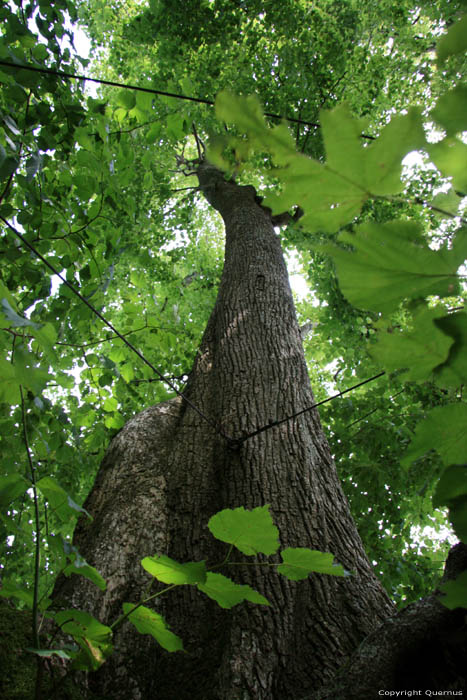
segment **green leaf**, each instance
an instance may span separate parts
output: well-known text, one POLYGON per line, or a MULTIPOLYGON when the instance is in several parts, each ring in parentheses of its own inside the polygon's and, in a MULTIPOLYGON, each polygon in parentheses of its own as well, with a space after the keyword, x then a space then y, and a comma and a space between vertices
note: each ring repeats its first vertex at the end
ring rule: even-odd
POLYGON ((178 585, 203 583, 206 579, 206 570, 204 561, 198 562, 191 562, 182 564, 164 555, 142 558, 141 564, 146 571, 159 580, 165 583, 178 585))
POLYGON ((307 578, 309 574, 314 572, 338 576, 345 576, 345 569, 340 565, 334 565, 334 554, 322 552, 305 548, 286 548, 281 553, 283 564, 278 565, 277 571, 291 580, 301 580, 307 578))
POLYGON ((18 473, 12 473, 5 476, 0 476, 0 508, 4 508, 17 498, 23 494, 27 489, 31 487, 31 482, 28 482, 23 476, 18 473))
POLYGON ((443 597, 439 598, 440 602, 448 608, 452 610, 459 608, 467 608, 467 571, 463 571, 455 580, 440 584, 439 588, 441 592, 445 594, 443 597))
MULTIPOLYGON (((265 123, 260 104, 256 98, 239 98, 223 91, 216 99, 216 111, 218 118, 235 125, 247 134, 252 146, 269 152, 278 165, 285 166, 273 172, 282 184, 282 193, 266 196, 264 205, 271 208, 274 214, 289 210, 294 205, 300 205, 304 209, 303 226, 313 231, 333 232, 353 219, 360 211, 363 204, 371 195, 393 194, 402 191, 401 174, 401 161, 407 153, 424 145, 425 141, 420 111, 412 108, 407 115, 394 118, 382 131, 381 136, 368 147, 363 147, 361 133, 365 124, 352 116, 347 106, 341 105, 330 111, 322 111, 320 116, 327 157, 326 165, 296 153, 290 133, 285 125, 269 128, 265 123)), ((222 161, 218 145, 215 154, 217 161, 222 161)), ((230 143, 238 147, 238 140, 230 143)))
POLYGON ((31 321, 28 319, 17 314, 10 304, 9 300, 6 298, 2 298, 0 302, 1 306, 1 310, 3 314, 11 326, 16 327, 30 327, 38 329, 41 325, 31 321))
POLYGON ((442 474, 439 481, 433 496, 433 507, 438 508, 442 506, 450 506, 452 501, 462 496, 467 496, 467 464, 462 465, 455 465, 447 467, 442 474))
POLYGON ((406 369, 405 379, 412 381, 422 381, 428 379, 436 367, 446 361, 450 348, 454 342, 453 338, 442 332, 433 322, 443 314, 443 310, 439 308, 430 308, 423 306, 414 317, 412 330, 397 331, 380 333, 376 342, 369 351, 374 360, 387 371, 406 369))
POLYGON ((27 605, 28 609, 32 609, 33 605, 33 594, 30 590, 17 587, 16 585, 7 581, 3 581, 2 586, 0 589, 0 596, 7 598, 16 598, 27 605))
POLYGON ((53 616, 55 622, 59 625, 63 632, 70 635, 77 641, 81 648, 82 652, 74 659, 73 668, 83 670, 89 669, 96 670, 104 663, 106 659, 113 651, 113 647, 111 643, 112 635, 112 630, 108 627, 102 624, 87 612, 78 610, 71 609, 57 612, 53 616))
POLYGON ((150 634, 165 649, 170 652, 183 650, 183 643, 180 637, 171 632, 162 616, 150 609, 144 606, 139 606, 129 603, 123 603, 123 610, 125 615, 129 614, 128 619, 136 628, 140 634, 150 634))
POLYGON ((452 25, 446 35, 445 35, 438 41, 437 50, 437 55, 438 63, 441 64, 449 57, 467 51, 467 14, 459 21, 452 25))
POLYGON ((445 362, 438 366, 435 370, 436 383, 441 386, 449 387, 457 387, 463 384, 467 384, 467 313, 464 311, 460 311, 434 320, 435 325, 447 335, 454 338, 454 342, 451 346, 448 357, 445 362))
POLYGON ((452 501, 449 507, 449 519, 450 519, 454 530, 458 538, 467 545, 467 497, 465 496, 452 501))
POLYGON ((127 89, 122 89, 116 94, 115 98, 118 105, 128 111, 134 107, 136 103, 136 99, 134 91, 127 89))
POLYGON ((0 401, 4 401, 8 403, 18 403, 20 400, 19 386, 24 386, 31 390, 34 394, 39 395, 45 387, 50 376, 47 371, 35 366, 36 358, 33 354, 19 348, 15 351, 14 364, 0 357, 0 401))
POLYGON ((429 144, 426 148, 433 162, 444 176, 451 177, 454 188, 463 192, 467 192, 467 145, 455 137, 448 137, 435 144, 429 144))
POLYGON ((198 584, 198 589, 217 602, 221 608, 229 609, 246 600, 256 604, 269 605, 267 599, 249 586, 237 584, 227 577, 216 573, 208 572, 206 578, 206 584, 198 584))
POLYGON ((53 358, 55 358, 54 346, 57 339, 57 333, 53 324, 48 321, 46 324, 40 325, 32 329, 31 333, 42 348, 47 354, 53 358))
POLYGON ((36 44, 32 49, 32 53, 35 59, 39 61, 43 61, 47 59, 48 57, 48 51, 45 45, 43 44, 36 44))
POLYGON ((443 249, 436 251, 431 250, 423 238, 421 227, 416 223, 404 221, 394 221, 383 224, 367 223, 358 226, 355 234, 343 233, 338 237, 341 242, 349 243, 355 248, 355 252, 346 251, 331 245, 321 246, 335 261, 340 286, 343 294, 357 308, 387 313, 396 309, 402 300, 409 298, 415 299, 429 295, 446 296, 456 294, 458 287, 457 270, 462 261, 464 250, 458 255, 453 255, 453 251, 443 249))
POLYGON ((460 84, 440 97, 435 107, 429 115, 445 129, 448 136, 453 136, 457 133, 467 130, 467 86, 460 84))
POLYGON ((42 163, 42 159, 40 153, 36 153, 31 155, 31 156, 26 162, 26 179, 28 182, 32 180, 40 168, 42 163))
POLYGON ((425 140, 420 111, 414 108, 410 109, 406 115, 393 117, 389 124, 382 129, 380 136, 364 149, 361 136, 365 128, 365 123, 355 118, 346 105, 341 105, 330 111, 322 111, 320 115, 325 143, 327 158, 326 166, 343 178, 357 185, 362 191, 376 195, 387 195, 399 193, 404 189, 401 179, 402 161, 406 154, 425 145, 425 140))
POLYGON ((90 514, 74 502, 64 489, 49 475, 40 479, 36 484, 38 488, 49 503, 49 507, 57 516, 63 522, 69 522, 70 517, 75 517, 81 513, 85 514, 91 519, 90 514))
POLYGON ((225 509, 212 516, 208 523, 208 527, 214 537, 224 542, 235 545, 243 554, 252 555, 259 553, 272 554, 279 548, 278 530, 273 523, 269 510, 269 506, 265 505, 251 510, 246 510, 242 507, 234 509, 225 509))
POLYGON ((433 506, 436 508, 444 506, 448 506, 450 519, 456 534, 463 542, 467 543, 467 464, 450 466, 442 474, 433 497, 433 506))
POLYGON ((402 465, 406 466, 432 449, 437 450, 445 465, 454 464, 462 464, 467 462, 466 426, 467 422, 467 404, 459 403, 455 403, 433 408, 429 411, 425 419, 418 423, 412 440, 405 455, 401 461, 402 465))
POLYGON ((65 651, 64 649, 36 649, 28 647, 24 649, 27 651, 43 658, 52 658, 53 656, 57 656, 62 659, 67 660, 73 659, 77 654, 74 652, 65 651))
POLYGON ((102 591, 106 590, 107 584, 105 580, 97 570, 82 559, 79 559, 74 562, 69 564, 63 569, 63 572, 66 576, 70 576, 71 574, 80 575, 86 578, 96 585, 102 591))
POLYGON ((83 636, 101 643, 107 642, 112 636, 112 631, 108 626, 104 625, 87 612, 74 609, 68 609, 54 613, 53 618, 55 622, 59 625, 62 631, 76 638, 83 636))

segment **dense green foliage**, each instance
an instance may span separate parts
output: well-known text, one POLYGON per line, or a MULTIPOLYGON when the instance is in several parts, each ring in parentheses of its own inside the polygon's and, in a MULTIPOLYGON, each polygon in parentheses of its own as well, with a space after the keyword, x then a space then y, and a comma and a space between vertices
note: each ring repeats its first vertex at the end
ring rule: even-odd
MULTIPOLYGON (((302 325, 312 324, 312 333, 305 336, 305 349, 317 400, 386 369, 386 376, 326 405, 321 411, 342 479, 368 553, 392 595, 405 602, 430 591, 444 556, 425 536, 415 542, 412 527, 442 527, 446 506, 457 535, 466 541, 465 407, 461 392, 467 376, 465 288, 458 271, 467 256, 466 228, 459 214, 466 190, 466 147, 459 134, 466 130, 465 21, 458 18, 462 3, 319 1, 163 2, 82 2, 60 1, 2 5, 0 59, 17 67, 0 66, 0 196, 1 238, 0 481, 3 592, 25 606, 47 608, 47 595, 58 571, 86 575, 100 587, 106 584, 69 543, 73 527, 110 437, 135 413, 174 394, 44 263, 43 258, 180 389, 189 371, 214 298, 221 268, 222 242, 220 222, 196 193, 196 179, 183 171, 183 159, 197 156, 195 133, 209 142, 209 156, 240 181, 255 185, 275 213, 300 204, 306 215, 281 233, 284 247, 299 258, 313 291, 296 305, 302 325), (90 72, 103 78, 211 100, 219 93, 215 110, 209 105, 120 88, 101 87, 96 97, 85 94, 82 83, 21 68, 24 64, 74 73, 90 72), (75 23, 79 12, 96 48, 93 64, 64 48, 65 14, 75 23), (423 151, 425 164, 404 172, 400 162, 411 150, 423 151), (296 118, 321 126, 263 120, 263 110, 296 118), (42 260, 15 235, 14 229, 42 256, 42 260), (436 144, 429 135, 431 122, 440 134, 436 144), (255 92, 259 100, 234 97, 255 92)), ((81 645, 90 665, 106 656, 107 633, 95 622, 77 618, 73 623, 96 641, 96 653, 81 645)), ((139 611, 137 624, 143 633, 161 624, 139 611)))

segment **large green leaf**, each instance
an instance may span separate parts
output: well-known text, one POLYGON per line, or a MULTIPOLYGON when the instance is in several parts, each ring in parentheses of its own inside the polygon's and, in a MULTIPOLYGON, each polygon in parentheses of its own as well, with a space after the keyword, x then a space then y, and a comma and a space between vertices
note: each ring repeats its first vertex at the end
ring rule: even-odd
POLYGON ((445 129, 448 136, 453 136, 457 133, 467 130, 467 85, 460 84, 440 97, 435 108, 431 111, 430 115, 445 129))
POLYGON ((426 147, 431 159, 444 176, 451 177, 454 188, 463 192, 467 192, 467 145, 455 137, 448 137, 437 143, 431 144, 426 147))
POLYGON ((443 386, 457 387, 467 384, 467 313, 464 311, 460 311, 434 320, 435 325, 450 337, 454 338, 454 342, 451 346, 448 357, 445 362, 438 366, 435 370, 436 384, 443 386))
POLYGON ((273 523, 269 510, 269 506, 265 505, 251 510, 246 510, 242 507, 234 509, 225 509, 212 516, 208 523, 208 528, 217 539, 232 544, 245 554, 252 555, 259 553, 272 554, 279 548, 278 530, 273 523))
POLYGON ((307 578, 310 573, 319 573, 337 576, 345 576, 345 571, 342 566, 334 563, 334 554, 322 552, 305 548, 287 548, 281 551, 281 555, 283 563, 277 566, 278 572, 292 580, 301 580, 307 578))
POLYGON ((446 361, 450 348, 454 344, 454 339, 437 328, 433 322, 443 314, 443 310, 439 308, 422 307, 414 316, 412 330, 396 331, 380 333, 375 344, 371 346, 370 353, 377 363, 387 371, 406 369, 404 377, 411 381, 420 381, 427 380, 433 374, 433 370, 439 365, 446 361))
POLYGON ((433 507, 449 506, 449 516, 456 534, 463 542, 467 543, 467 464, 449 466, 442 474, 433 497, 433 507))
POLYGON ((107 584, 105 580, 97 570, 82 559, 79 559, 74 562, 67 565, 63 570, 63 574, 67 576, 73 574, 82 576, 86 578, 96 585, 102 591, 106 590, 107 584))
POLYGON ((448 57, 467 51, 467 15, 466 15, 452 25, 446 35, 445 35, 438 41, 437 52, 438 61, 441 65, 448 57))
POLYGON ((410 109, 406 115, 394 117, 382 130, 378 138, 364 149, 361 135, 367 125, 353 116, 347 106, 341 105, 330 111, 321 111, 321 120, 327 156, 326 167, 340 177, 353 183, 366 193, 374 195, 389 195, 399 193, 404 189, 401 179, 402 161, 406 154, 424 146, 425 141, 420 111, 414 108, 410 109))
POLYGON ((105 661, 113 650, 112 641, 112 630, 101 623, 87 612, 79 610, 70 609, 55 613, 53 617, 55 621, 65 633, 71 635, 77 642, 81 648, 81 653, 76 656, 73 663, 73 668, 79 670, 97 670, 105 661))
POLYGON ((31 487, 31 482, 28 482, 20 473, 12 473, 5 476, 0 476, 0 508, 5 508, 10 503, 23 494, 27 489, 31 487))
POLYGON ((328 162, 323 163, 296 153, 290 135, 285 125, 269 128, 266 124, 257 98, 239 98, 225 92, 218 95, 216 102, 216 110, 218 117, 229 123, 233 123, 242 131, 246 132, 252 147, 269 152, 277 165, 283 166, 273 172, 282 186, 281 194, 269 194, 263 202, 275 213, 285 211, 294 205, 300 205, 305 213, 302 221, 305 228, 332 233, 350 221, 359 213, 364 202, 372 195, 396 194, 402 190, 401 175, 401 161, 407 153, 423 146, 425 141, 419 110, 412 109, 404 116, 395 117, 382 131, 380 137, 364 148, 361 136, 365 123, 353 117, 346 105, 341 105, 330 111, 322 111, 320 117, 328 162))
POLYGON ((418 298, 433 294, 444 296, 456 294, 458 287, 457 268, 462 264, 465 251, 461 249, 455 251, 443 249, 437 251, 431 250, 422 237, 422 229, 418 224, 406 221, 393 221, 384 224, 366 223, 358 227, 355 234, 345 232, 340 235, 339 240, 352 245, 356 252, 347 251, 332 245, 324 246, 325 251, 332 256, 335 262, 341 290, 348 300, 358 308, 386 313, 395 310, 402 300, 409 298, 418 298))
POLYGON ((217 573, 207 572, 206 583, 197 585, 198 589, 217 602, 222 608, 229 609, 245 600, 249 601, 256 604, 269 605, 267 599, 249 586, 237 584, 227 577, 217 573))
POLYGON ((74 502, 72 498, 67 493, 57 482, 53 477, 47 476, 40 479, 36 485, 48 502, 51 510, 61 521, 67 523, 71 517, 76 517, 82 513, 91 518, 90 514, 84 509, 74 502))
POLYGON ((415 434, 401 463, 406 466, 432 449, 436 449, 446 465, 453 464, 462 464, 467 462, 467 444, 466 437, 467 415, 467 404, 459 403, 454 403, 431 409, 424 420, 418 423, 415 434))
POLYGON ((141 562, 143 568, 156 578, 164 583, 181 585, 203 583, 206 579, 206 570, 204 561, 198 562, 180 563, 164 555, 148 557, 143 558, 141 562))
POLYGON ((163 617, 154 611, 144 606, 139 606, 129 603, 123 603, 123 610, 125 615, 129 615, 128 619, 136 628, 140 634, 150 634, 165 649, 171 652, 183 650, 183 642, 178 636, 170 631, 163 617))
POLYGON ((13 583, 6 580, 2 582, 2 586, 0 589, 0 596, 7 598, 15 598, 24 603, 31 610, 33 606, 33 594, 32 590, 27 589, 19 587, 13 583))
POLYGON ((444 595, 439 599, 441 603, 451 610, 458 608, 467 608, 467 571, 463 571, 454 581, 449 581, 440 585, 439 588, 444 595))
POLYGON ((433 506, 437 508, 445 505, 449 506, 451 502, 460 497, 467 496, 467 464, 455 465, 447 467, 442 474, 438 483, 433 499, 433 506))

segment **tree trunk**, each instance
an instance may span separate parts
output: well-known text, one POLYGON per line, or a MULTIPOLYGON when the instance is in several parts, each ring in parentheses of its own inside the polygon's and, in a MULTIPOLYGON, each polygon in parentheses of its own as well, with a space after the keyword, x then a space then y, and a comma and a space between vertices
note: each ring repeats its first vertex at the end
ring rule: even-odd
POLYGON ((316 410, 245 440, 237 450, 220 433, 236 438, 311 405, 313 401, 283 255, 268 212, 256 203, 254 189, 225 181, 219 170, 202 163, 197 174, 206 199, 223 216, 226 232, 225 265, 217 298, 185 394, 217 427, 217 431, 180 398, 147 409, 130 421, 112 442, 85 507, 95 517, 90 526, 80 520, 74 542, 87 561, 98 568, 109 583, 103 594, 81 578, 59 579, 54 596, 90 612, 108 625, 120 615, 122 602, 137 602, 149 578, 138 562, 146 555, 166 554, 180 561, 207 559, 208 566, 223 560, 227 548, 212 538, 205 524, 219 509, 269 504, 283 546, 304 547, 331 552, 353 576, 342 578, 314 574, 304 581, 292 582, 266 568, 234 566, 223 573, 258 590, 271 602, 271 608, 243 603, 226 612, 191 587, 181 587, 158 599, 156 608, 183 640, 187 653, 166 653, 148 636, 140 636, 128 622, 116 633, 117 651, 97 673, 88 675, 89 689, 113 700, 184 700, 280 700, 303 697, 328 682, 354 649, 394 611, 388 598, 373 572, 348 508, 316 410))

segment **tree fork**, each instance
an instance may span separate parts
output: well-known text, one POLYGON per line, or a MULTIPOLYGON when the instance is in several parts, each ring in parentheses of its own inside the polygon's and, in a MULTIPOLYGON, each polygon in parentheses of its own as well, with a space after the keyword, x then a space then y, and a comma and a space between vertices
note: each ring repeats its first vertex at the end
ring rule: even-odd
MULTIPOLYGON (((283 546, 304 547, 331 552, 353 575, 342 579, 315 574, 302 582, 293 582, 258 567, 233 567, 222 572, 259 590, 271 603, 271 607, 240 605, 227 612, 189 587, 176 589, 157 601, 157 609, 183 641, 188 654, 163 652, 150 637, 139 635, 128 622, 116 634, 117 650, 97 673, 88 675, 88 688, 112 699, 140 698, 213 700, 298 698, 331 681, 336 671, 366 636, 373 632, 394 609, 371 568, 346 502, 316 410, 257 435, 232 452, 225 439, 179 397, 146 410, 131 420, 113 440, 85 506, 95 519, 90 525, 79 521, 74 542, 88 562, 97 567, 108 582, 107 592, 99 593, 84 579, 59 579, 54 597, 91 613, 109 625, 120 613, 122 602, 137 602, 149 578, 138 562, 145 556, 161 552, 181 561, 206 559, 209 566, 222 561, 226 552, 205 527, 210 517, 223 508, 252 507, 269 504, 283 546)), ((201 192, 223 218, 226 231, 225 263, 218 295, 184 394, 227 435, 240 436, 314 403, 283 255, 270 213, 258 204, 254 188, 226 181, 222 173, 205 161, 196 168, 201 192)))

